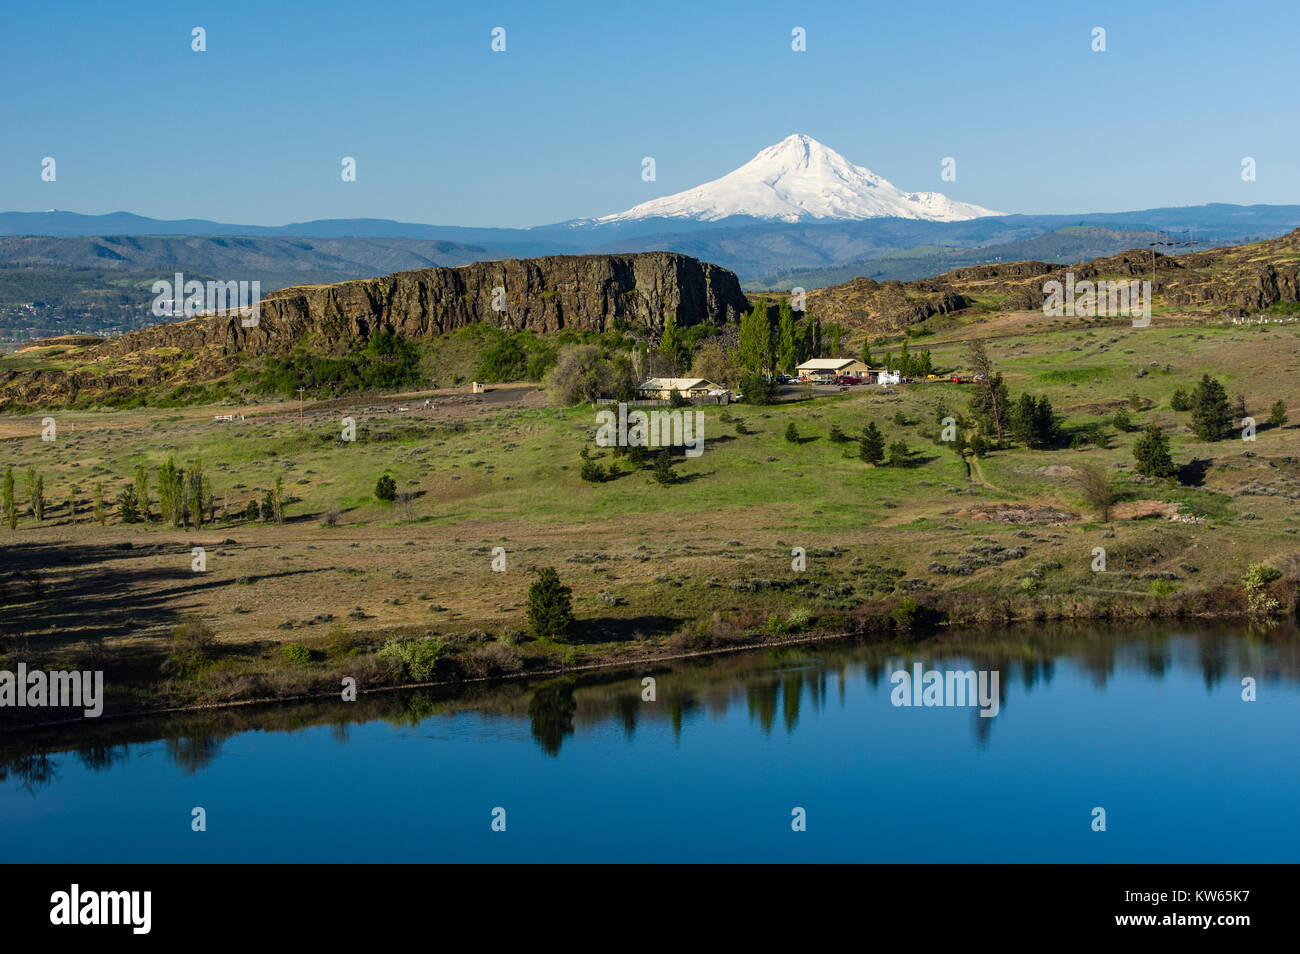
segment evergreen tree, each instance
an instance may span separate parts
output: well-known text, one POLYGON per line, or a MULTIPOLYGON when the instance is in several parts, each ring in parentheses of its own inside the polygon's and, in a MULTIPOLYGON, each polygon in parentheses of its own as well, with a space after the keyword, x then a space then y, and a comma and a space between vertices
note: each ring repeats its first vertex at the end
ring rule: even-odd
POLYGON ((45 507, 44 484, 43 475, 36 477, 33 505, 37 521, 43 521, 45 517, 45 507))
POLYGON ((1191 429, 1198 438, 1205 441, 1217 441, 1223 438, 1233 425, 1226 392, 1218 381, 1207 374, 1203 376, 1191 395, 1191 429))
POLYGON ((819 318, 813 317, 813 352, 812 357, 823 357, 823 352, 822 328, 819 318))
POLYGON ((1043 395, 1038 400, 1035 407, 1033 432, 1036 447, 1050 447, 1058 440, 1060 431, 1056 416, 1047 396, 1043 395))
POLYGON ((883 458, 885 445, 883 435, 873 420, 865 426, 860 443, 860 457, 865 461, 873 463, 879 462, 883 458))
POLYGON ((664 447, 655 456, 652 477, 658 483, 662 485, 668 485, 676 482, 677 476, 672 467, 672 462, 668 450, 664 447))
POLYGON ((1169 450, 1168 438, 1160 428, 1155 425, 1149 425, 1143 432, 1135 444, 1133 452, 1137 471, 1140 475, 1158 478, 1172 477, 1177 472, 1169 450))
POLYGON ((1012 406, 1009 413, 1008 427, 1012 439, 1027 446, 1032 446, 1034 438, 1034 430, 1036 407, 1036 402, 1030 394, 1023 392, 1012 406))
POLYGON ((870 346, 869 339, 864 338, 861 354, 861 362, 869 368, 873 365, 873 357, 870 346))
POLYGON ((1187 391, 1183 388, 1179 387, 1173 393, 1170 404, 1173 410, 1183 412, 1191 410, 1191 398, 1187 391))
POLYGON ((562 639, 567 633, 574 620, 571 601, 571 589, 561 583, 555 568, 545 567, 538 570, 538 580, 531 585, 528 594, 528 621, 533 637, 540 639, 562 639))
POLYGON ((1003 438, 1010 401, 1007 389, 1000 373, 995 373, 983 339, 973 339, 969 344, 968 359, 974 376, 980 379, 975 382, 970 405, 971 411, 985 431, 993 433, 1000 442, 1003 438))
POLYGON ((1288 419, 1287 406, 1284 400, 1279 399, 1271 408, 1269 420, 1270 425, 1274 427, 1281 427, 1285 425, 1288 419))
POLYGON ((141 518, 139 514, 134 486, 129 484, 119 492, 117 500, 119 515, 123 523, 132 524, 140 522, 141 518))
POLYGON ((910 451, 906 443, 901 439, 891 444, 889 448, 889 464, 892 466, 905 466, 909 461, 910 451))
POLYGON ((25 479, 25 490, 29 515, 34 516, 36 512, 36 489, 37 477, 35 467, 29 464, 26 472, 25 479))
POLYGON ((18 522, 18 510, 15 495, 15 484, 12 466, 7 466, 3 482, 3 501, 4 519, 11 530, 16 530, 18 522))

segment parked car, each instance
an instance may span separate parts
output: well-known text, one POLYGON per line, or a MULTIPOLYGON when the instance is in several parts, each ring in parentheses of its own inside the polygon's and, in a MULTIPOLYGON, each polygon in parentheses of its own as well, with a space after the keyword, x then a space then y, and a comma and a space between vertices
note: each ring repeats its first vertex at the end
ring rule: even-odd
POLYGON ((783 374, 777 374, 777 382, 781 384, 786 384, 790 383, 794 380, 791 375, 783 374))
POLYGON ((842 375, 835 378, 835 383, 841 385, 857 385, 862 383, 861 378, 853 375, 842 375))

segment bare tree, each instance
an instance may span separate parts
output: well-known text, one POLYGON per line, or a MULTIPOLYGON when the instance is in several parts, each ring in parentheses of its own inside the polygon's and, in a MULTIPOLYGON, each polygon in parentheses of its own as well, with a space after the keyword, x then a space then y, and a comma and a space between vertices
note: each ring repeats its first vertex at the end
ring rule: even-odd
POLYGON ((412 523, 415 518, 415 502, 417 498, 417 494, 410 491, 403 491, 396 494, 395 498, 395 502, 400 509, 403 519, 408 523, 412 523))
POLYGON ((1086 462, 1075 466, 1076 471, 1074 480, 1084 499, 1085 503, 1097 510, 1102 521, 1109 521, 1112 506, 1117 496, 1114 480, 1109 470, 1099 463, 1093 462, 1086 462))

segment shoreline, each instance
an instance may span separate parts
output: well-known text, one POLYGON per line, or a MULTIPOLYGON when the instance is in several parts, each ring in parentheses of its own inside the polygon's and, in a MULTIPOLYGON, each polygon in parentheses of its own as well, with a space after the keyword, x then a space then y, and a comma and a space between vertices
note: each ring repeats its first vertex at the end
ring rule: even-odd
MULTIPOLYGON (((607 658, 579 665, 557 666, 491 675, 421 682, 404 682, 356 689, 358 698, 419 689, 445 689, 614 670, 769 649, 876 637, 883 641, 902 638, 923 640, 954 630, 1030 624, 1055 623, 1085 624, 1139 619, 1149 621, 1194 620, 1207 623, 1237 621, 1243 624, 1254 618, 1245 612, 1222 612, 1113 615, 1055 617, 1020 615, 998 619, 949 621, 918 629, 868 628, 830 632, 812 632, 791 636, 765 638, 731 645, 622 658, 607 658)), ((38 730, 64 728, 92 721, 97 724, 180 714, 328 700, 342 702, 340 689, 330 691, 295 693, 291 695, 275 696, 107 711, 92 720, 82 717, 26 723, 0 728, 0 739, 38 730)), ((1288 616, 1269 617, 1276 622, 1285 622, 1288 616)))

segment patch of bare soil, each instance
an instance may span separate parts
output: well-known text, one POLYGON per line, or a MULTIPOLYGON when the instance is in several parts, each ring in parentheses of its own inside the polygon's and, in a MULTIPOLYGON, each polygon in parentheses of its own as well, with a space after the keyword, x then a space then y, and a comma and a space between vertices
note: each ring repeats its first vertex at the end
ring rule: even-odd
POLYGON ((946 512, 949 515, 998 523, 1057 526, 1079 520, 1078 514, 1041 505, 1019 504, 990 504, 946 512))

